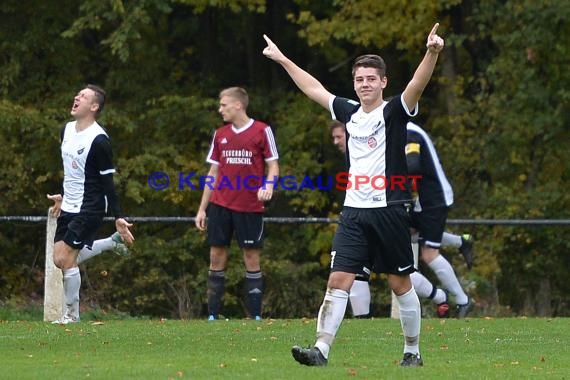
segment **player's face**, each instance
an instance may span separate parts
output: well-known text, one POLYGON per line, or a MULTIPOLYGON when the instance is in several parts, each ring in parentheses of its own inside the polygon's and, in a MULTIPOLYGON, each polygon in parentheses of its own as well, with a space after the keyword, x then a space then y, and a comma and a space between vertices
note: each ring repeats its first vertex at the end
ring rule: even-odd
POLYGON ((95 92, 93 90, 85 88, 78 93, 75 97, 70 113, 75 119, 79 119, 84 117, 90 115, 94 114, 97 110, 99 106, 96 102, 95 92))
POLYGON ((345 132, 342 128, 338 127, 340 128, 334 128, 332 131, 333 144, 343 153, 347 152, 346 151, 346 137, 345 132))
POLYGON ((219 106, 218 110, 223 119, 225 123, 233 123, 238 113, 241 108, 241 103, 234 98, 229 96, 222 96, 220 99, 219 106))
POLYGON ((358 67, 355 72, 354 77, 354 89, 362 104, 372 104, 383 98, 382 97, 382 92, 388 82, 386 77, 380 77, 377 69, 370 67, 358 67))

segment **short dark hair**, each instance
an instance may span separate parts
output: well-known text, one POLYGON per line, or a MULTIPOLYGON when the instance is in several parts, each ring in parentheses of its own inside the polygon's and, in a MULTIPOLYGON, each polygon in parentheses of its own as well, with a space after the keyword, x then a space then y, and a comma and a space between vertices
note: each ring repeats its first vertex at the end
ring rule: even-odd
POLYGON ((102 111, 104 107, 105 102, 106 92, 99 86, 92 84, 88 84, 84 87, 91 90, 95 93, 95 99, 98 105, 99 105, 96 115, 99 115, 102 111))
POLYGON ((345 124, 337 120, 333 120, 329 125, 329 129, 331 132, 335 129, 338 128, 342 128, 344 131, 346 128, 345 124))
POLYGON ((365 54, 367 55, 362 55, 356 58, 352 67, 352 75, 354 79, 356 69, 360 67, 369 67, 377 69, 379 76, 382 77, 386 76, 387 71, 387 67, 385 62, 380 56, 372 54, 365 54))

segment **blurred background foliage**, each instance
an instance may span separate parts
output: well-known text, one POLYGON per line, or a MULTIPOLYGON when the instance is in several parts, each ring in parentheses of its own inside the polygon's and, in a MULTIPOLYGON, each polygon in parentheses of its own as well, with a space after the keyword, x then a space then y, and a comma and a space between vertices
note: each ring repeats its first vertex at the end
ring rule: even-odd
MULTIPOLYGON (((235 85, 244 86, 252 96, 248 114, 273 126, 279 148, 282 175, 319 177, 343 171, 343 159, 332 145, 327 126, 331 115, 302 96, 281 68, 261 55, 266 32, 288 56, 320 80, 332 93, 354 98, 350 76, 351 60, 365 52, 379 53, 388 61, 388 97, 401 92, 424 54, 426 35, 436 21, 446 42, 433 78, 420 103, 418 122, 433 136, 457 199, 449 218, 535 218, 568 219, 570 164, 569 141, 570 41, 570 8, 565 0, 533 1, 334 0, 317 2, 305 0, 139 0, 29 1, 4 0, 0 6, 0 109, 1 215, 45 215, 49 206, 44 194, 61 191, 62 174, 58 133, 67 120, 74 94, 86 83, 100 83, 108 93, 108 103, 100 121, 111 134, 118 174, 116 180, 124 208, 132 216, 195 216, 201 192, 175 187, 178 173, 208 174, 205 158, 214 129, 222 124, 216 108, 220 89, 235 85), (146 184, 150 172, 166 172, 172 180, 170 188, 155 192, 146 184)), ((133 257, 127 261, 106 254, 82 266, 84 307, 102 312, 175 318, 203 317, 208 256, 204 236, 190 223, 137 223, 133 257)), ((476 266, 469 272, 455 251, 444 252, 478 306, 478 315, 569 315, 567 269, 570 265, 568 227, 449 226, 457 232, 476 235, 476 266)), ((270 224, 263 259, 266 280, 265 315, 275 317, 315 316, 320 304, 328 271, 329 251, 335 225, 296 225, 270 224)), ((0 305, 29 305, 42 300, 45 239, 45 224, 0 223, 0 305)), ((279 191, 268 207, 268 216, 337 216, 343 202, 340 191, 279 191)), ((224 312, 231 317, 243 317, 242 279, 244 270, 240 251, 232 247, 224 312)), ((373 278, 374 314, 385 317, 391 300, 383 277, 373 278)), ((101 232, 102 236, 112 232, 110 223, 101 232)))

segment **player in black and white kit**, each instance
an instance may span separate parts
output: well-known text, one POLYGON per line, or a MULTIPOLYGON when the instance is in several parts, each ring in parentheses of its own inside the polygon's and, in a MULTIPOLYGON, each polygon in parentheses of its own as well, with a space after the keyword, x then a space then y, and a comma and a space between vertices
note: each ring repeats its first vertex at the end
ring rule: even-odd
POLYGON ((421 176, 417 181, 417 196, 412 213, 412 227, 419 232, 418 242, 420 246, 420 259, 428 265, 434 272, 444 288, 448 290, 455 298, 458 318, 464 318, 473 306, 460 284, 451 265, 439 252, 449 209, 453 203, 453 191, 441 164, 434 145, 427 132, 417 125, 411 122, 407 124, 407 134, 406 157, 409 174, 421 176))
POLYGON ((61 152, 64 170, 63 194, 48 195, 47 197, 55 202, 51 210, 52 214, 58 216, 54 244, 54 264, 63 271, 64 307, 62 318, 53 322, 63 324, 79 322, 79 295, 81 279, 77 261, 81 251, 91 250, 98 229, 102 224, 104 215, 109 208, 115 218, 115 225, 122 241, 130 244, 135 240, 129 229, 132 225, 124 219, 114 185, 113 178, 115 171, 111 146, 107 132, 97 123, 96 118, 103 109, 106 94, 99 86, 88 85, 75 96, 71 112, 75 121, 67 123, 62 132, 61 152))
POLYGON ((387 102, 383 98, 383 89, 387 86, 386 66, 382 58, 376 55, 366 55, 358 57, 353 65, 352 73, 354 86, 359 102, 335 96, 328 91, 321 83, 286 57, 268 37, 264 36, 267 46, 262 53, 281 65, 300 89, 311 99, 330 111, 333 118, 345 124, 348 132, 347 149, 349 153, 351 186, 347 183, 345 202, 333 243, 332 249, 331 270, 324 299, 320 309, 317 324, 317 339, 314 347, 306 348, 294 346, 292 352, 294 359, 303 365, 320 366, 327 364, 330 348, 343 319, 347 305, 350 289, 357 274, 365 267, 372 268, 375 273, 388 273, 388 282, 400 305, 400 319, 405 342, 401 366, 422 366, 423 362, 420 356, 419 343, 421 319, 420 302, 411 282, 409 274, 415 272, 410 236, 410 218, 405 205, 411 201, 411 194, 408 188, 399 181, 407 176, 407 167, 405 155, 406 135, 406 124, 418 111, 418 102, 433 72, 439 53, 443 48, 444 40, 436 34, 439 24, 435 24, 427 38, 427 52, 402 94, 387 102), (374 181, 382 177, 387 181, 386 187, 374 181))
MULTIPOLYGON (((349 292, 349 302, 354 318, 365 318, 369 317, 371 300, 371 294, 369 285, 370 275, 370 271, 366 268, 360 273, 356 273, 355 280, 349 292)), ((418 271, 410 274, 411 280, 418 297, 431 300, 436 306, 436 312, 438 317, 445 318, 449 316, 449 308, 447 292, 443 289, 439 288, 418 271)), ((346 129, 344 124, 334 120, 329 126, 333 140, 333 144, 338 147, 339 151, 346 155, 346 129)), ((411 240, 414 241, 414 235, 411 240)))

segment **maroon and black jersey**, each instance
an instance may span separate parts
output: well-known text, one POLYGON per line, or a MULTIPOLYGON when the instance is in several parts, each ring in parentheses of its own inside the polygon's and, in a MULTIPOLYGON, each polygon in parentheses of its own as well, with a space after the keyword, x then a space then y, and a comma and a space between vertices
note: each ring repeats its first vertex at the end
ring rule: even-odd
MULTIPOLYGON (((210 202, 238 212, 264 212, 264 205, 257 197, 257 191, 264 185, 265 162, 278 159, 278 153, 274 137, 271 129, 267 124, 252 119, 247 125, 239 129, 231 124, 226 125, 216 130, 207 158, 207 162, 218 165, 218 175, 210 202)), ((273 181, 278 179, 268 179, 273 181)))

